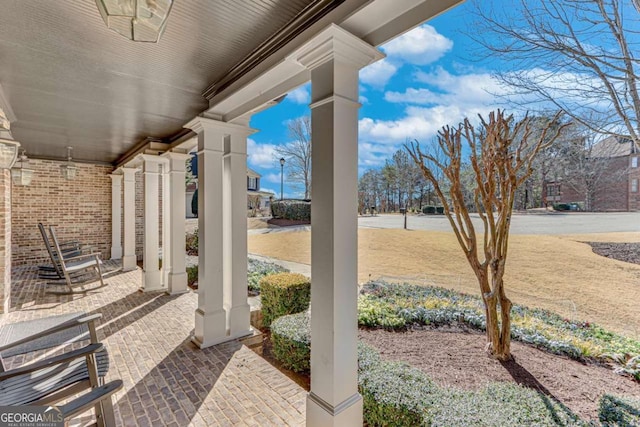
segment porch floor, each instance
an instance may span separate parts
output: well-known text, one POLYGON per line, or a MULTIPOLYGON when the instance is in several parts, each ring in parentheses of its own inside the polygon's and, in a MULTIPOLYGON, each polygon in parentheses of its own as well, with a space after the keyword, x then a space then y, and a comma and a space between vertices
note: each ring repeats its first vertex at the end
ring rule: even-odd
MULTIPOLYGON (((107 380, 122 378, 125 387, 114 396, 116 419, 121 426, 299 426, 304 425, 306 392, 299 386, 247 347, 235 341, 202 350, 194 346, 189 339, 194 327, 194 313, 197 303, 197 294, 191 291, 177 296, 170 296, 160 292, 144 293, 137 291, 141 283, 141 270, 114 274, 106 279, 107 286, 84 294, 58 296, 45 293, 45 281, 38 279, 36 267, 20 267, 13 270, 11 311, 0 318, 0 324, 16 322, 54 315, 79 312, 102 313, 102 319, 98 328, 98 337, 109 351, 111 364, 107 380)), ((62 350, 50 349, 26 355, 16 356, 6 361, 12 367, 62 350)), ((74 425, 86 422, 91 417, 87 416, 74 420, 74 425)), ((106 266, 113 270, 118 266, 109 261, 106 266)))

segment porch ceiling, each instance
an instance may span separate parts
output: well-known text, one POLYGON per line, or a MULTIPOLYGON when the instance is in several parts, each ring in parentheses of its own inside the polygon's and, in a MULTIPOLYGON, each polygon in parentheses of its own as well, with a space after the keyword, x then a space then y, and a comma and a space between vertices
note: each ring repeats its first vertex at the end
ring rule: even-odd
POLYGON ((106 27, 93 0, 66 0, 46 1, 24 0, 11 2, 0 12, 0 85, 17 118, 12 127, 14 136, 26 148, 28 155, 38 157, 63 158, 66 146, 74 146, 74 158, 95 161, 112 162, 147 137, 166 138, 179 132, 184 124, 209 106, 202 92, 218 81, 264 42, 278 33, 308 7, 324 3, 331 7, 342 2, 319 0, 175 0, 165 33, 157 44, 131 42, 106 27))

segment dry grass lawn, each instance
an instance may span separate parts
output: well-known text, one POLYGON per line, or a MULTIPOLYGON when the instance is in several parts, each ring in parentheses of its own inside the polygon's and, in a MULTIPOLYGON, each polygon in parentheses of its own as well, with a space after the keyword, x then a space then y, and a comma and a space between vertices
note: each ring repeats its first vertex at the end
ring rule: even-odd
MULTIPOLYGON (((507 294, 515 303, 552 310, 569 318, 591 321, 628 336, 640 339, 640 265, 621 262, 594 254, 589 246, 581 241, 640 242, 640 233, 611 233, 568 236, 511 235, 506 278, 507 294)), ((381 278, 442 286, 464 292, 478 294, 478 287, 475 278, 453 234, 442 232, 395 230, 390 229, 359 229, 359 281, 381 278)), ((304 264, 310 264, 310 231, 296 231, 249 236, 249 252, 304 264)))

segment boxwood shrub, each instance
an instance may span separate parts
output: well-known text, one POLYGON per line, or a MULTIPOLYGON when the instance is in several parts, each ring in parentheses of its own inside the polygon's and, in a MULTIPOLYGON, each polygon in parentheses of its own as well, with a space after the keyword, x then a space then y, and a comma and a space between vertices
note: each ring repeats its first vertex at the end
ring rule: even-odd
POLYGON ((310 221, 311 215, 311 202, 306 200, 281 200, 271 202, 271 209, 272 217, 278 219, 283 219, 305 221, 310 221))
POLYGON ((295 314, 282 316, 276 319, 271 325, 271 331, 272 351, 275 358, 282 363, 282 366, 296 372, 308 372, 310 369, 310 315, 309 310, 295 314))
POLYGON ((248 286, 249 290, 255 293, 260 293, 260 282, 263 277, 271 274, 289 271, 285 268, 272 262, 263 261, 252 258, 248 258, 248 286))
POLYGON ((423 209, 423 213, 426 214, 436 214, 436 207, 434 206, 424 206, 423 209))
POLYGON ((301 274, 284 272, 268 275, 260 280, 260 287, 263 321, 264 327, 269 327, 274 320, 281 316, 291 314, 298 313, 305 310, 309 307, 310 297, 310 282, 308 278, 301 274))

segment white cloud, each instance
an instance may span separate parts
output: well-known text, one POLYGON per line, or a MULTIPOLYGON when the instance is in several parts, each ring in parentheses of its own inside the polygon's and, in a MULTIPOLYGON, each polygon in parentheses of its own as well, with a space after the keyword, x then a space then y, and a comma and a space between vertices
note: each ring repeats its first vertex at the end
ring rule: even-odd
POLYGON ((310 101, 310 95, 308 85, 304 85, 295 89, 288 93, 286 99, 294 103, 299 104, 308 104, 310 101))
POLYGON ((281 178, 280 173, 272 173, 264 175, 263 175, 261 179, 261 182, 267 182, 276 184, 280 184, 281 180, 281 178))
POLYGON ((396 120, 381 120, 369 118, 364 118, 359 121, 359 131, 362 140, 388 144, 397 144, 416 139, 424 141, 435 136, 444 125, 455 125, 460 122, 466 117, 472 118, 490 111, 490 107, 457 105, 439 105, 432 107, 408 107, 405 111, 405 116, 396 120))
POLYGON ((372 64, 360 70, 360 81, 365 84, 367 84, 375 88, 382 89, 398 70, 399 66, 386 59, 383 59, 372 64))
POLYGON ((249 138, 247 141, 248 162, 250 166, 265 168, 274 167, 277 162, 277 157, 276 150, 277 146, 273 144, 261 143, 260 144, 249 138))
POLYGON ((391 58, 397 57, 406 62, 416 65, 426 65, 435 62, 453 48, 453 41, 440 34, 432 26, 425 24, 410 31, 384 45, 381 49, 391 58))
POLYGON ((507 94, 507 90, 494 77, 487 73, 473 73, 462 75, 454 75, 441 68, 431 73, 419 72, 415 74, 416 81, 424 83, 435 89, 423 88, 408 88, 403 92, 385 92, 385 100, 389 102, 425 105, 450 105, 454 104, 473 105, 495 105, 498 97, 507 94))
POLYGON ((365 105, 363 104, 367 104, 369 102, 368 98, 362 95, 360 95, 359 98, 359 103, 365 105))
POLYGON ((361 142, 359 144, 359 154, 358 158, 359 167, 362 171, 371 168, 375 168, 383 166, 386 160, 392 157, 393 154, 401 145, 387 144, 380 144, 369 142, 361 142))

